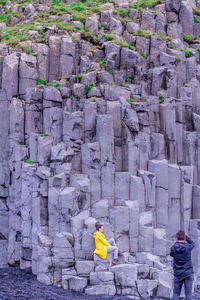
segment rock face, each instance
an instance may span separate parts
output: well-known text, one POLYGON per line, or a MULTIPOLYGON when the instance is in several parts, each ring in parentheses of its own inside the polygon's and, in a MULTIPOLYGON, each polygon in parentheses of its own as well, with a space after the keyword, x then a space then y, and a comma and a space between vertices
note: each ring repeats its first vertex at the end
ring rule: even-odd
MULTIPOLYGON (((38 280, 49 285, 61 283, 63 288, 91 294, 123 295, 128 294, 135 298, 157 296, 168 300, 171 296, 173 273, 169 252, 176 233, 181 228, 194 239, 197 246, 193 252, 195 275, 195 286, 200 285, 200 261, 198 250, 200 239, 200 86, 200 57, 197 39, 187 44, 188 36, 198 32, 198 23, 194 26, 192 8, 178 0, 166 0, 165 4, 137 15, 137 10, 130 6, 128 13, 132 21, 124 25, 114 13, 112 2, 104 5, 100 14, 88 17, 83 32, 63 35, 62 30, 50 35, 52 28, 47 29, 47 44, 39 44, 32 41, 31 46, 37 55, 25 53, 0 43, 0 266, 19 264, 21 269, 31 267, 38 280), (123 253, 118 266, 112 266, 112 254, 104 260, 92 255, 94 244, 95 221, 103 222, 107 239, 114 238, 119 249, 123 253), (117 43, 106 41, 105 29, 118 37, 117 43), (96 42, 95 35, 102 47, 93 47, 96 42), (121 42, 122 37, 131 44, 121 42), (180 51, 181 45, 188 50, 180 51)), ((27 17, 37 14, 37 6, 30 4, 24 9, 27 17)), ((121 11, 129 8, 129 1, 114 1, 121 11)), ((84 25, 77 21, 73 21, 76 29, 84 25)), ((64 19, 70 21, 70 15, 64 15, 64 19)), ((48 11, 48 7, 42 6, 42 11, 48 11)))

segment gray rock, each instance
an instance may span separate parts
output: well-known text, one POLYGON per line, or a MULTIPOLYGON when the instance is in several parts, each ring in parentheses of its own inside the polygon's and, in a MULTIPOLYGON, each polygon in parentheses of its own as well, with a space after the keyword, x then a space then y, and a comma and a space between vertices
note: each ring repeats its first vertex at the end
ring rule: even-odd
POLYGON ((146 55, 146 57, 149 53, 149 39, 146 38, 141 36, 138 36, 136 40, 136 45, 137 51, 146 55))
POLYGON ((44 90, 44 99, 46 100, 58 102, 62 102, 62 99, 59 91, 56 87, 52 86, 47 86, 49 87, 45 87, 44 90))
POLYGON ((98 34, 98 20, 94 17, 88 17, 86 20, 86 27, 88 30, 90 32, 94 34, 98 34))
POLYGON ((20 22, 21 20, 21 18, 15 16, 11 16, 10 21, 10 26, 14 26, 20 22))
POLYGON ((33 51, 36 53, 37 53, 37 59, 38 61, 40 78, 46 81, 46 82, 48 81, 49 65, 49 47, 47 45, 43 44, 33 43, 32 46, 33 51))
POLYGON ((72 146, 74 141, 75 142, 83 139, 83 128, 84 124, 83 119, 83 113, 79 111, 73 113, 72 114, 68 112, 64 112, 63 117, 63 139, 64 143, 68 145, 68 146, 72 146))
POLYGON ((18 62, 19 60, 15 53, 14 53, 10 55, 9 55, 5 58, 3 62, 2 79, 2 88, 6 90, 8 97, 10 98, 13 96, 17 95, 18 91, 18 62), (10 82, 10 83, 8 87, 7 83, 10 82))
POLYGON ((77 271, 77 275, 82 276, 87 276, 93 272, 94 270, 94 262, 92 261, 76 261, 76 265, 75 267, 77 271))
POLYGON ((24 14, 27 16, 32 16, 30 15, 34 14, 35 10, 35 7, 31 4, 30 4, 26 6, 24 10, 24 14))
POLYGON ((172 285, 173 275, 167 272, 158 272, 160 273, 156 273, 154 276, 155 279, 158 280, 158 289, 157 293, 158 297, 161 297, 165 299, 168 299, 172 297, 172 292, 173 290, 172 285))
POLYGON ((74 96, 80 98, 85 97, 86 93, 85 90, 85 86, 82 84, 77 83, 75 84, 74 84, 73 88, 73 92, 74 96))
POLYGON ((81 80, 81 84, 86 85, 94 84, 95 86, 96 82, 96 73, 94 70, 93 72, 89 72, 89 73, 83 75, 81 80))
POLYGON ((183 29, 181 25, 179 24, 181 23, 175 22, 168 24, 167 27, 167 34, 171 37, 175 39, 182 39, 183 29))
POLYGON ((138 279, 136 282, 139 295, 141 296, 139 297, 150 297, 154 295, 155 295, 158 284, 158 281, 156 280, 142 279, 138 279))
POLYGON ((104 295, 113 296, 116 294, 116 290, 115 285, 104 285, 103 283, 103 285, 89 286, 85 289, 85 293, 91 295, 96 295, 96 296, 104 294, 104 295))
POLYGON ((51 150, 52 144, 53 142, 52 137, 48 136, 39 136, 38 139, 38 155, 37 159, 40 164, 43 165, 48 164, 50 161, 51 150))
POLYGON ((151 36, 151 41, 150 58, 150 62, 152 65, 153 66, 159 66, 159 57, 161 52, 166 52, 166 43, 165 41, 153 36, 151 36))
POLYGON ((179 0, 174 1, 172 0, 168 0, 165 2, 166 6, 166 10, 170 12, 170 11, 174 11, 174 12, 178 13, 181 7, 181 2, 183 1, 179 0))
POLYGON ((119 236, 119 234, 126 233, 129 231, 129 221, 128 223, 129 217, 129 211, 127 207, 121 206, 116 206, 114 207, 109 207, 109 218, 112 225, 113 223, 115 234, 115 236, 119 236))
POLYGON ((99 76, 100 82, 104 83, 111 84, 115 81, 113 81, 113 76, 109 73, 105 71, 101 71, 99 74, 99 76))
POLYGON ((138 24, 133 22, 128 22, 126 26, 126 30, 130 33, 134 33, 132 32, 139 30, 139 28, 140 28, 138 24))
POLYGON ((99 218, 103 218, 108 217, 108 200, 101 200, 99 201, 93 205, 91 210, 92 212, 92 216, 97 219, 99 218))
POLYGON ((193 16, 193 11, 191 6, 186 5, 182 4, 181 7, 179 15, 180 20, 180 24, 181 24, 183 29, 183 33, 189 35, 193 35, 193 25, 194 21, 193 16), (187 17, 187 22, 186 20, 187 17))
POLYGON ((155 25, 154 14, 149 11, 144 11, 142 15, 141 28, 145 30, 155 31, 155 25))
POLYGON ((157 15, 155 21, 155 30, 158 34, 163 35, 167 34, 166 33, 166 16, 165 14, 161 12, 157 12, 157 15))
POLYGON ((194 34, 197 39, 200 39, 200 24, 199 26, 200 23, 194 23, 194 28, 193 26, 194 32, 194 34))
POLYGON ((78 204, 80 209, 89 209, 90 205, 91 205, 90 200, 90 181, 87 174, 73 174, 70 178, 70 185, 74 187, 77 187, 80 191, 79 198, 78 200, 79 204, 78 204))
POLYGON ((59 78, 60 72, 60 43, 61 45, 60 41, 61 41, 60 37, 54 36, 50 36, 49 41, 49 50, 50 48, 49 56, 50 60, 49 58, 49 81, 55 80, 59 78))
POLYGON ((116 284, 121 286, 124 287, 131 287, 135 286, 137 278, 137 266, 129 264, 120 264, 122 265, 115 266, 110 269, 112 273, 113 272, 115 276, 115 278, 116 284))
POLYGON ((137 63, 138 55, 138 53, 134 51, 127 48, 125 48, 123 47, 121 51, 121 68, 124 68, 130 71, 132 71, 134 72, 135 67, 137 63))
POLYGON ((130 199, 129 191, 130 179, 130 174, 127 172, 116 172, 115 175, 115 201, 116 205, 123 205, 125 201, 130 199))
POLYGON ((71 148, 67 148, 66 144, 62 143, 56 145, 51 148, 51 161, 62 162, 71 162, 72 158, 73 158, 74 152, 71 148))
POLYGON ((193 186, 193 191, 192 195, 193 201, 192 199, 193 207, 193 211, 192 209, 193 216, 196 220, 197 218, 198 220, 200 213, 198 206, 198 202, 200 191, 200 190, 199 186, 195 185, 197 186, 193 186))
POLYGON ((112 33, 117 35, 121 35, 122 33, 122 26, 121 21, 114 18, 111 18, 110 23, 110 24, 109 28, 112 33))
POLYGON ((87 280, 86 278, 76 277, 78 276, 74 276, 70 278, 69 281, 69 289, 71 289, 79 292, 83 292, 87 285, 87 280))
POLYGON ((155 185, 156 183, 155 174, 147 171, 139 171, 139 175, 142 177, 144 185, 145 191, 145 203, 146 207, 155 207, 155 185))
POLYGON ((111 19, 113 15, 113 11, 111 10, 105 10, 107 11, 102 11, 101 14, 101 23, 105 26, 109 26, 111 21, 111 19))
POLYGON ((81 146, 82 158, 82 168, 84 173, 89 175, 90 180, 91 184, 91 203, 94 203, 100 200, 101 196, 100 177, 100 148, 99 143, 86 143, 81 146))
POLYGON ((23 97, 24 99, 26 92, 26 88, 30 88, 35 87, 37 79, 38 79, 37 64, 37 60, 34 56, 22 53, 19 68, 19 92, 22 98, 23 97))
POLYGON ((114 282, 114 274, 112 272, 108 271, 103 271, 105 272, 91 272, 90 275, 90 284, 93 285, 97 285, 102 284, 102 283, 107 285, 109 284, 113 284, 114 282))
POLYGON ((74 71, 74 61, 76 53, 76 45, 72 40, 71 38, 63 38, 61 41, 61 49, 60 64, 61 76, 64 77, 71 75, 74 71))

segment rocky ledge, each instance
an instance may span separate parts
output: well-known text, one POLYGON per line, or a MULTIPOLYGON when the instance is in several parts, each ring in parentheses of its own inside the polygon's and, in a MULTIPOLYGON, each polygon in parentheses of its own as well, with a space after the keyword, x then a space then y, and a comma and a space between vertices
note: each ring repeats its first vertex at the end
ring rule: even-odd
POLYGON ((148 0, 115 1, 89 0, 80 2, 51 0, 47 1, 2 1, 0 5, 1 15, 0 38, 0 266, 19 265, 21 269, 30 268, 40 282, 50 285, 60 285, 64 288, 94 295, 106 294, 107 296, 130 295, 136 299, 154 296, 164 299, 171 298, 173 278, 172 260, 168 253, 176 232, 182 227, 197 245, 193 253, 195 276, 195 289, 200 283, 200 259, 198 251, 200 240, 200 208, 199 204, 200 188, 200 45, 199 37, 200 9, 198 1, 148 0), (111 266, 112 257, 102 260, 92 254, 94 247, 93 235, 96 221, 103 222, 107 239, 113 237, 123 255, 118 266, 111 266))

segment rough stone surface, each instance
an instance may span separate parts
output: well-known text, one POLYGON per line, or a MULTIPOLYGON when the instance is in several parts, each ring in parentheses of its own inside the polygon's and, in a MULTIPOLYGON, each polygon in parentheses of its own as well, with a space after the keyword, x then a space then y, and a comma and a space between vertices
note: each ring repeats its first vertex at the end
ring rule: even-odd
MULTIPOLYGON (((81 4, 70 0, 63 0, 62 6, 56 6, 50 1, 33 1, 22 8, 19 4, 9 1, 0 5, 2 16, 9 11, 9 25, 14 27, 10 31, 5 20, 0 24, 2 42, 0 46, 0 266, 16 265, 23 269, 30 268, 39 282, 63 287, 62 291, 70 289, 96 297, 114 297, 128 295, 134 299, 153 297, 168 299, 172 296, 173 269, 169 251, 177 231, 182 228, 195 242, 197 246, 193 253, 193 259, 195 272, 194 289, 200 285, 200 260, 198 251, 200 240, 199 224, 200 214, 199 204, 200 188, 200 66, 198 11, 193 6, 200 8, 198 1, 167 0, 162 4, 140 10, 134 0, 119 0, 90 7, 87 1, 81 4), (106 239, 114 239, 122 255, 117 266, 112 265, 113 253, 108 253, 106 260, 92 254, 95 247, 94 239, 95 225, 97 221, 103 224, 106 239), (47 13, 51 24, 40 24, 40 16, 46 17, 47 13), (35 28, 25 33, 23 28, 29 28, 30 22, 35 23, 35 28), (65 14, 67 5, 77 13, 65 14), (87 17, 83 18, 85 7, 87 5, 87 17), (22 41, 15 44, 18 39, 22 41)), ((9 292, 7 298, 12 299, 16 295, 9 292)), ((26 291, 19 296, 29 299, 26 291)), ((46 299, 38 293, 38 297, 34 299, 46 299)))

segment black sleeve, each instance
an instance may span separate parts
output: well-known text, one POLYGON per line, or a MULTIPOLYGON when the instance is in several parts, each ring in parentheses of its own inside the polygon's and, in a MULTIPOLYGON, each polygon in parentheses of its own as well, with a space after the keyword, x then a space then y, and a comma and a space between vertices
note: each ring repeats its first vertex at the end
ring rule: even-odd
POLYGON ((190 251, 191 250, 195 247, 195 243, 187 236, 186 235, 186 240, 190 247, 190 251))
POLYGON ((172 246, 170 250, 170 256, 174 257, 174 246, 172 246))

